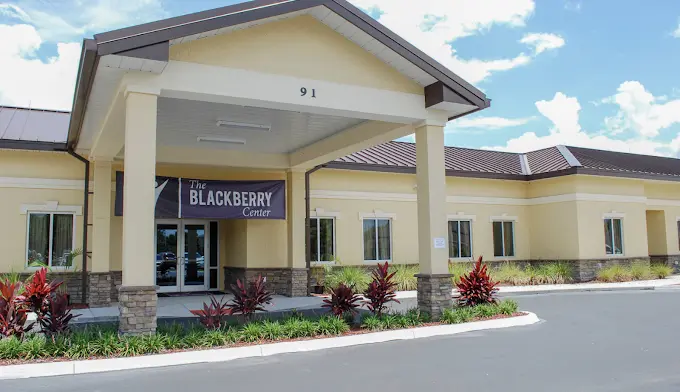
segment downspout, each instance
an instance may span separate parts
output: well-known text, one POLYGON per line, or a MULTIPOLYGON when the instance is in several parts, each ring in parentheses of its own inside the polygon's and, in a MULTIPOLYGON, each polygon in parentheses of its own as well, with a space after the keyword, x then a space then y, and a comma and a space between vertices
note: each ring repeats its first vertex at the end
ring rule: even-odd
POLYGON ((82 248, 82 295, 81 299, 83 304, 87 304, 87 271, 88 243, 88 230, 89 200, 90 164, 89 160, 74 152, 72 148, 69 147, 67 151, 69 154, 85 164, 84 177, 83 208, 83 232, 82 239, 83 237, 82 248))
POLYGON ((315 172, 325 167, 327 165, 323 164, 311 169, 305 173, 305 210, 306 214, 305 227, 305 245, 307 277, 307 297, 311 294, 310 286, 311 282, 311 248, 312 246, 310 237, 311 235, 311 227, 310 210, 311 206, 310 197, 310 175, 315 172))

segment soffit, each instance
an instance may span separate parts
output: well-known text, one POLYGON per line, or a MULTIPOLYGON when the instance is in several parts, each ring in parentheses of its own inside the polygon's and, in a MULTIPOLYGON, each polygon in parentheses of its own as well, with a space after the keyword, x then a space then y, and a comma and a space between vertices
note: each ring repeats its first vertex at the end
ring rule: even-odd
POLYGON ((158 101, 158 125, 157 142, 159 146, 199 147, 213 149, 223 149, 278 154, 291 152, 363 122, 365 120, 358 119, 243 106, 160 97, 158 101), (233 127, 221 127, 217 125, 218 120, 241 123, 271 126, 271 131, 261 130, 240 129, 233 127), (245 141, 245 144, 240 144, 217 142, 198 142, 199 137, 245 141))

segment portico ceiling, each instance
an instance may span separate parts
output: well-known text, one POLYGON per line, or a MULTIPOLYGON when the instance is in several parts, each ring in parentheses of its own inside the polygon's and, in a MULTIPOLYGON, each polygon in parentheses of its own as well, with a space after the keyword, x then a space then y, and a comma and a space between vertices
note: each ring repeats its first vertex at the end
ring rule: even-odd
POLYGON ((235 150, 277 154, 282 153, 289 153, 363 122, 359 119, 280 110, 160 97, 158 103, 157 142, 159 146, 172 146, 235 150), (238 125, 218 125, 218 121, 233 123, 270 127, 270 130, 238 125))

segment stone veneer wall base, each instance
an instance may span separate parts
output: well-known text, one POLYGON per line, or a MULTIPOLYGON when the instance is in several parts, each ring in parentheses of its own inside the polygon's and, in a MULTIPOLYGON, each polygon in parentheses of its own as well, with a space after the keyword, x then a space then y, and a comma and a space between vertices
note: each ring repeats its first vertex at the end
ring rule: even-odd
POLYGON ((417 274, 417 297, 418 307, 421 312, 431 315, 433 320, 439 320, 443 314, 443 310, 452 306, 452 292, 453 286, 450 274, 431 275, 421 274, 417 274))
POLYGON ((138 335, 151 334, 155 333, 157 325, 157 305, 158 299, 156 291, 157 286, 121 286, 119 290, 119 295, 118 299, 120 316, 119 321, 119 333, 129 335, 138 335))
POLYGON ((253 268, 231 267, 224 267, 224 281, 225 289, 229 289, 232 284, 235 284, 238 278, 243 282, 249 282, 257 278, 261 274, 266 280, 266 287, 274 294, 292 297, 307 296, 307 269, 287 268, 253 268))

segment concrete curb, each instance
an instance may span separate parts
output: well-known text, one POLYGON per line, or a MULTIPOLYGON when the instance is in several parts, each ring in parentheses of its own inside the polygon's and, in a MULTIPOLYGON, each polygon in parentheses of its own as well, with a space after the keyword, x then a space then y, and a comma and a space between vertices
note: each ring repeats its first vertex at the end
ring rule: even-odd
POLYGON ((182 365, 204 363, 224 362, 242 358, 261 357, 287 353, 306 352, 327 349, 402 340, 408 340, 438 336, 451 335, 473 331, 506 328, 535 324, 540 321, 536 314, 527 311, 526 315, 508 318, 449 325, 432 326, 337 337, 239 347, 133 357, 92 360, 0 366, 0 379, 16 379, 83 374, 182 365))

